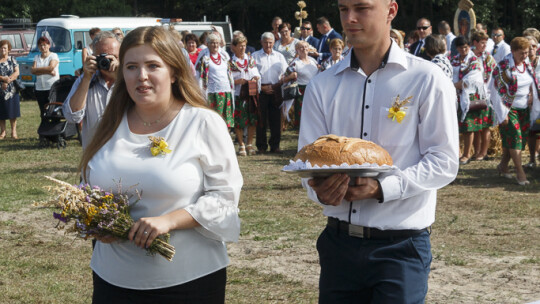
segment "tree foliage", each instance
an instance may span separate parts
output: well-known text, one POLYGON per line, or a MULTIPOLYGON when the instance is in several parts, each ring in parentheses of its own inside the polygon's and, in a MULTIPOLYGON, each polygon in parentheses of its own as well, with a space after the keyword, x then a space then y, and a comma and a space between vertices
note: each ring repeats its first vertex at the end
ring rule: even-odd
MULTIPOLYGON (((133 0, 103 0, 99 1, 77 0, 57 0, 53 2, 38 0, 2 0, 0 7, 0 19, 7 18, 30 18, 35 22, 45 18, 56 17, 62 14, 71 14, 83 17, 98 16, 144 16, 177 17, 189 21, 200 21, 205 15, 208 20, 225 20, 225 16, 229 16, 235 29, 243 30, 252 42, 257 41, 262 33, 271 29, 271 21, 274 16, 281 16, 284 21, 289 22, 294 26, 298 26, 298 22, 294 17, 294 12, 298 10, 297 0, 155 0, 151 1, 133 0)), ((490 28, 501 26, 509 38, 518 35, 527 27, 540 27, 540 1, 536 0, 473 0, 477 21, 485 24, 490 28)), ((398 16, 393 23, 393 27, 407 31, 414 29, 417 18, 426 17, 435 25, 441 20, 445 20, 452 24, 454 16, 459 0, 396 0, 399 6, 398 16)), ((336 29, 340 32, 339 13, 337 7, 337 1, 319 0, 304 0, 307 4, 308 20, 313 22, 319 17, 324 16, 328 18, 336 29)))

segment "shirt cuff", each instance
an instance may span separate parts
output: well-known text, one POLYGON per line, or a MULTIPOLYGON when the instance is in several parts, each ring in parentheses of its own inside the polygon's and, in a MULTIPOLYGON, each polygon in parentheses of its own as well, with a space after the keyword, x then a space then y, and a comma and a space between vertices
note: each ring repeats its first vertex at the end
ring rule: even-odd
POLYGON ((390 175, 378 181, 381 187, 382 199, 378 202, 386 202, 399 199, 401 198, 401 178, 396 175, 390 175))

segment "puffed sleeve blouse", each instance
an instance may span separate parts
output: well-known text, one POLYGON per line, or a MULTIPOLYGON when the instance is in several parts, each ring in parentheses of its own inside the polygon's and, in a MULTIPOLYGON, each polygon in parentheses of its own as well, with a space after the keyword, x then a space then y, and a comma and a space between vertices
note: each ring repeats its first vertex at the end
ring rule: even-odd
POLYGON ((135 289, 149 289, 164 288, 181 284, 204 276, 227 266, 229 262, 224 242, 237 241, 239 237, 240 225, 238 206, 240 191, 243 181, 235 154, 234 147, 223 119, 211 110, 194 107, 186 103, 170 124, 156 133, 142 135, 131 132, 125 115, 113 137, 98 151, 88 164, 88 181, 93 186, 115 190, 120 180, 124 190, 133 187, 142 191, 141 199, 132 207, 131 214, 135 221, 143 217, 159 216, 184 208, 202 226, 191 229, 171 231, 170 243, 176 247, 176 253, 171 263, 161 256, 148 256, 145 250, 135 246, 132 241, 120 241, 107 244, 98 241, 94 250, 91 262, 92 269, 104 280, 119 287, 135 289), (152 157, 148 136, 160 136, 166 140, 172 153, 152 157))

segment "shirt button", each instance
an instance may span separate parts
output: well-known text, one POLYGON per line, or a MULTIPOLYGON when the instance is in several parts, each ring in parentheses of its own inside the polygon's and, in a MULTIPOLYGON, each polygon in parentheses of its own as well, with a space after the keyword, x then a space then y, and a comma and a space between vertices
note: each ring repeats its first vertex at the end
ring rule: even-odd
POLYGON ((371 79, 368 79, 368 83, 371 83, 371 79))
POLYGON ((352 213, 356 213, 357 212, 355 208, 354 210, 353 208, 352 213))
POLYGON ((365 132, 363 135, 366 136, 369 134, 365 132))
POLYGON ((366 105, 365 108, 368 109, 369 109, 369 105, 366 105))

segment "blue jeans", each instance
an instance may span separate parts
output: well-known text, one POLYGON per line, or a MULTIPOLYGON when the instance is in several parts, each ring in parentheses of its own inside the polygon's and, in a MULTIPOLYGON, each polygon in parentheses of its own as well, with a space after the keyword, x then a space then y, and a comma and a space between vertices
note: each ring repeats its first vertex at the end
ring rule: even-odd
POLYGON ((317 242, 317 249, 319 253, 321 269, 319 288, 319 303, 343 303, 424 303, 427 292, 427 282, 432 258, 429 231, 412 237, 389 240, 375 240, 352 237, 331 227, 327 227, 320 235, 317 242))

